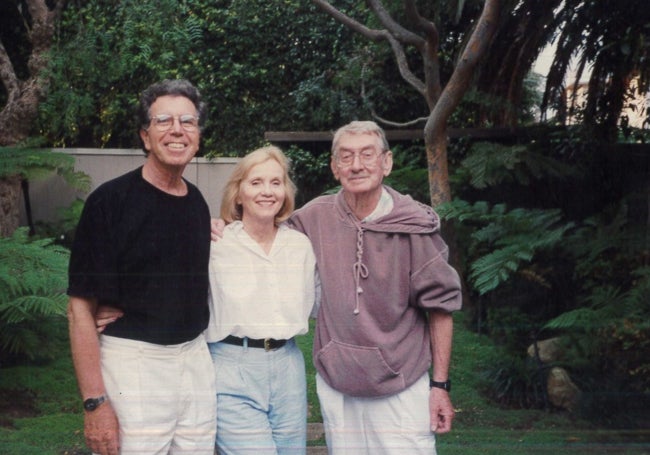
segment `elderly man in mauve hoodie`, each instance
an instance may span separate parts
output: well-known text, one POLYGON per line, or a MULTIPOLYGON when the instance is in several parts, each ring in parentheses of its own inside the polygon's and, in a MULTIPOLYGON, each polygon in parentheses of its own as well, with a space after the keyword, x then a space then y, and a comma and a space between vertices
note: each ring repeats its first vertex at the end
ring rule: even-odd
POLYGON ((374 122, 356 121, 340 128, 333 137, 331 169, 343 187, 337 194, 318 197, 294 213, 290 220, 294 227, 307 235, 313 244, 322 283, 322 302, 319 309, 314 339, 313 358, 317 371, 317 388, 321 406, 329 454, 435 454, 435 433, 450 432, 454 412, 449 393, 451 384, 448 376, 453 330, 451 313, 462 306, 459 274, 447 263, 448 249, 440 234, 440 221, 434 210, 382 184, 383 180, 391 172, 393 161, 383 130, 374 122), (433 377, 428 376, 432 365, 433 377))

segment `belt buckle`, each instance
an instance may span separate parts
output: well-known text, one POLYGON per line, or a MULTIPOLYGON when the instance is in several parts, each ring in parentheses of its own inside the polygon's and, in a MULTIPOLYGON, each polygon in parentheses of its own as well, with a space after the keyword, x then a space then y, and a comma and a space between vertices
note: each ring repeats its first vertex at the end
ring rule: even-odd
POLYGON ((270 338, 265 338, 264 341, 264 348, 267 352, 271 350, 272 350, 271 343, 272 339, 270 338))

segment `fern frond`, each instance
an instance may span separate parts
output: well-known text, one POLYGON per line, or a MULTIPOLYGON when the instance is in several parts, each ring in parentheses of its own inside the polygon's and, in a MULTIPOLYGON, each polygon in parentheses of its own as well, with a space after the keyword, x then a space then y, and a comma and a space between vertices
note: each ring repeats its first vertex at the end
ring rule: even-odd
POLYGON ((21 296, 9 302, 0 303, 0 318, 10 324, 14 324, 28 320, 33 320, 43 316, 47 317, 52 316, 62 316, 66 315, 67 298, 64 293, 52 293, 41 295, 29 295, 21 296))
POLYGON ((599 318, 597 312, 590 308, 579 308, 571 311, 566 312, 547 322, 542 328, 552 330, 570 330, 591 331, 593 328, 602 326, 602 319, 599 318))
POLYGON ((67 269, 69 254, 68 250, 54 244, 51 239, 32 240, 28 237, 27 228, 23 227, 16 230, 12 236, 7 238, 0 238, 0 351, 33 357, 32 349, 38 349, 38 341, 47 337, 48 323, 52 318, 63 317, 66 311, 67 299, 65 288, 67 284, 67 269))
POLYGON ((531 150, 526 146, 521 145, 507 146, 490 142, 480 142, 473 145, 468 155, 461 163, 462 168, 466 169, 470 176, 470 184, 476 188, 481 189, 512 181, 522 185, 527 185, 534 179, 540 179, 546 176, 558 178, 565 178, 576 173, 575 169, 555 159, 531 150))
POLYGON ((436 212, 444 219, 458 219, 459 221, 470 220, 480 220, 489 215, 493 209, 490 206, 486 201, 478 201, 473 204, 463 200, 455 199, 449 202, 444 203, 436 207, 436 212))
POLYGON ((501 284, 507 281, 513 273, 517 271, 521 263, 528 262, 533 258, 533 251, 521 245, 512 245, 504 248, 495 250, 488 254, 478 259, 471 265, 469 278, 478 292, 482 295, 493 290, 501 284))
POLYGON ((586 333, 588 334, 605 325, 613 325, 620 321, 630 318, 635 318, 641 321, 647 321, 650 314, 650 268, 642 267, 632 273, 640 277, 633 287, 624 292, 617 285, 609 284, 592 289, 591 294, 583 301, 587 306, 564 313, 546 323, 545 328, 559 330, 563 330, 586 333))
POLYGON ((3 331, 0 335, 0 351, 7 352, 15 355, 19 354, 24 355, 32 360, 36 355, 35 351, 37 350, 40 343, 40 339, 36 332, 29 327, 15 326, 3 327, 3 331))
POLYGON ((4 177, 14 175, 19 175, 25 179, 36 180, 45 178, 55 173, 63 177, 66 182, 74 188, 83 191, 89 191, 91 183, 89 176, 83 173, 74 171, 74 165, 75 161, 73 157, 62 153, 54 152, 48 149, 23 148, 19 147, 0 147, 0 177, 4 177))
POLYGON ((457 199, 440 207, 437 211, 447 218, 456 219, 465 225, 471 226, 474 230, 470 235, 473 244, 468 247, 468 251, 489 252, 480 256, 471 264, 469 279, 479 293, 484 294, 495 289, 507 281, 526 263, 531 262, 537 253, 555 248, 563 241, 569 231, 575 227, 572 222, 562 223, 562 213, 559 209, 546 210, 517 208, 509 211, 504 203, 491 206, 483 201, 472 204, 457 199))
POLYGON ((545 277, 536 271, 530 268, 526 268, 519 270, 519 274, 525 278, 528 281, 536 283, 544 288, 551 289, 551 285, 545 277))

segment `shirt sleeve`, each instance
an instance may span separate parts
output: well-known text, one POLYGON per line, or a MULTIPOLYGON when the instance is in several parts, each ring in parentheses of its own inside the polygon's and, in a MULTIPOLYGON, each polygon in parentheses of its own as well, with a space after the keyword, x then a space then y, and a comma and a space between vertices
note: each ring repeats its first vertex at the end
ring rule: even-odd
POLYGON ((110 221, 106 215, 106 210, 101 198, 91 195, 86 202, 76 231, 69 264, 69 283, 67 293, 72 296, 100 299, 105 302, 118 302, 118 287, 116 259, 118 245, 111 234, 110 221))
POLYGON ((436 309, 450 312, 459 310, 462 305, 462 296, 460 278, 458 272, 447 262, 448 250, 447 246, 438 234, 420 237, 421 241, 412 246, 415 263, 421 265, 415 268, 411 278, 411 299, 413 304, 426 310, 436 309))

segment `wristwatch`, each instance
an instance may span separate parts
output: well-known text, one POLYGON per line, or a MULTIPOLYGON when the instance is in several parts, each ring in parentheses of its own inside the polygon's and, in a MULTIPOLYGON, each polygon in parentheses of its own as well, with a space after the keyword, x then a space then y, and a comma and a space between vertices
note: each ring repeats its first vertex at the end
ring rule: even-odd
POLYGON ((83 406, 86 411, 87 411, 91 412, 95 410, 103 403, 108 399, 105 395, 102 395, 96 398, 89 398, 85 400, 84 399, 83 406))
POLYGON ((435 381, 432 379, 430 379, 430 388, 434 387, 439 388, 445 390, 448 392, 452 391, 451 390, 451 381, 449 380, 442 382, 435 381))

